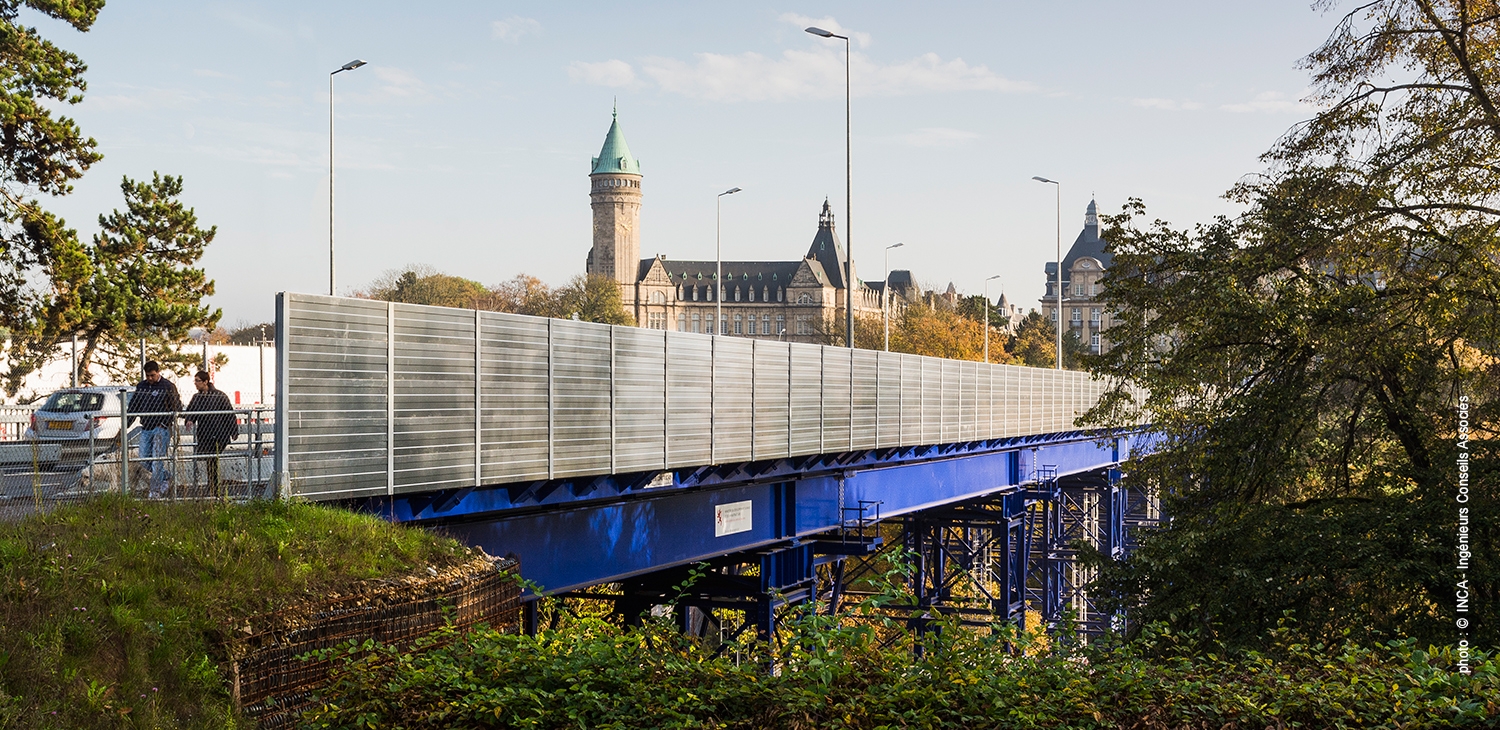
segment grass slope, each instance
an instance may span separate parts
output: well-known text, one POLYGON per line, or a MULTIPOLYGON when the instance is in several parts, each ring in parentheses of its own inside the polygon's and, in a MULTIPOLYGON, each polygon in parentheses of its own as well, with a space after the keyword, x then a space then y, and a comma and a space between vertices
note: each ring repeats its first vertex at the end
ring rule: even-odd
POLYGON ((258 502, 247 505, 172 504, 108 496, 16 523, 0 524, 0 728, 223 728, 240 726, 219 673, 218 640, 246 618, 304 598, 347 589, 364 580, 460 562, 466 551, 456 542, 340 510, 300 503, 258 502))

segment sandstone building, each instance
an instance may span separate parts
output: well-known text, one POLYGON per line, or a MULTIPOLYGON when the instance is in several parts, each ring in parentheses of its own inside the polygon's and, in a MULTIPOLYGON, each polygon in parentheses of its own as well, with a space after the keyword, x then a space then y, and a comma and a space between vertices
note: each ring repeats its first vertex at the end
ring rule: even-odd
MULTIPOLYGON (((1110 316, 1098 297, 1101 287, 1100 281, 1113 261, 1106 248, 1106 243, 1101 237, 1096 203, 1091 200, 1086 210, 1084 226, 1063 260, 1062 281, 1063 293, 1062 308, 1066 321, 1066 331, 1075 332, 1092 353, 1106 352, 1110 345, 1104 334, 1111 326, 1110 316)), ((1041 300, 1043 315, 1055 324, 1058 320, 1056 292, 1057 262, 1048 262, 1045 268, 1047 283, 1046 294, 1041 300)))
MULTIPOLYGON (((663 255, 641 259, 639 218, 643 193, 640 163, 630 153, 615 115, 598 157, 592 159, 590 197, 593 214, 592 248, 588 255, 585 271, 612 279, 621 287, 622 299, 639 326, 657 329, 810 342, 826 342, 825 332, 843 332, 843 310, 852 290, 855 316, 880 318, 882 283, 845 282, 845 252, 836 231, 833 211, 825 199, 810 248, 799 261, 722 261, 723 282, 716 282, 716 261, 672 260, 663 255), (716 304, 723 317, 716 320, 716 304)), ((909 271, 891 271, 892 317, 917 293, 909 271)))

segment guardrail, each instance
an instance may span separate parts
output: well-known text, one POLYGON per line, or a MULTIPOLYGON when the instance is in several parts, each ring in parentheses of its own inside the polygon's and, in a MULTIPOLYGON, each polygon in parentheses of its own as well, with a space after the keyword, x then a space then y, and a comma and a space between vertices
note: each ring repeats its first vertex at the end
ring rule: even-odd
POLYGON ((25 405, 0 406, 0 442, 21 440, 30 422, 31 415, 36 411, 37 405, 25 405))
POLYGON ((275 432, 274 413, 269 407, 220 411, 128 414, 130 418, 167 417, 170 425, 144 432, 137 423, 122 434, 108 422, 118 422, 119 415, 93 416, 90 422, 102 424, 106 429, 90 428, 78 438, 46 438, 0 442, 0 519, 12 519, 45 510, 60 503, 101 493, 122 491, 146 498, 177 500, 225 499, 240 500, 274 495, 275 432), (195 424, 214 416, 233 416, 238 434, 226 443, 216 438, 212 444, 198 439, 195 424), (101 438, 97 431, 104 430, 110 436, 101 438))
POLYGON ((759 339, 674 332, 507 314, 282 292, 277 298, 278 412, 279 471, 284 492, 316 499, 339 499, 678 468, 883 448, 956 443, 1071 431, 1076 417, 1097 402, 1108 386, 1087 373, 1000 365, 759 339))

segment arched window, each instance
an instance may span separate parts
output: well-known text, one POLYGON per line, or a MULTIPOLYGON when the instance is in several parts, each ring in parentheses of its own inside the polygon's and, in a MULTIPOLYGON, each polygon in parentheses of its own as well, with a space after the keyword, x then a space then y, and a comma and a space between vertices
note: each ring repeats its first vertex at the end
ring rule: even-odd
POLYGON ((687 332, 687 315, 684 313, 679 313, 677 323, 677 331, 682 332, 687 332))
POLYGON ((785 323, 785 316, 778 314, 776 318, 777 326, 776 334, 781 335, 785 334, 786 330, 785 323))
POLYGON ((755 292, 754 287, 748 287, 748 299, 751 303, 755 301, 755 292))
POLYGON ((800 304, 810 304, 812 300, 809 294, 804 292, 805 293, 800 294, 797 303, 800 304))
POLYGON ((757 320, 756 315, 752 314, 748 316, 747 329, 747 334, 753 336, 758 333, 757 320))
POLYGON ((762 292, 762 300, 768 302, 770 301, 769 294, 769 287, 763 287, 762 292))
POLYGON ((744 334, 743 328, 742 315, 738 314, 734 314, 734 335, 740 335, 744 334))
POLYGON ((784 289, 778 286, 777 297, 777 301, 782 303, 784 296, 784 289))
POLYGON ((771 318, 769 314, 761 316, 762 324, 762 332, 767 335, 772 334, 771 323, 771 318))
POLYGON ((666 304, 666 298, 664 293, 660 291, 654 291, 651 296, 651 304, 666 304))
POLYGON ((692 327, 691 331, 695 333, 700 333, 702 332, 700 320, 700 315, 695 312, 692 316, 692 327))
POLYGON ((741 297, 741 290, 739 286, 736 286, 734 293, 734 301, 740 301, 741 297))

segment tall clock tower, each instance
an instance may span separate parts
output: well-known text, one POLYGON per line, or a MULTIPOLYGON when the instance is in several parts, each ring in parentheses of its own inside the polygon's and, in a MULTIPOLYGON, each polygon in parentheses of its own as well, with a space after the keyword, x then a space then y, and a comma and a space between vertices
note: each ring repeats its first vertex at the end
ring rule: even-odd
POLYGON ((599 155, 592 159, 590 196, 593 215, 593 246, 588 257, 585 271, 615 280, 621 286, 623 299, 628 309, 635 301, 634 291, 640 262, 639 221, 642 193, 639 163, 631 154, 619 128, 617 110, 599 155))

